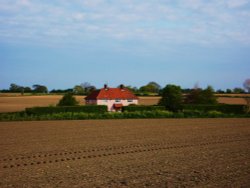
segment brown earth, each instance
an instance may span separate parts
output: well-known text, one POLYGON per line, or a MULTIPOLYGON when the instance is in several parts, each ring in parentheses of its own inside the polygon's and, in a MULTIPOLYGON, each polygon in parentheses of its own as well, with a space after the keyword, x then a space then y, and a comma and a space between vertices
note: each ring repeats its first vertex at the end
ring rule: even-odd
MULTIPOLYGON (((25 108, 37 106, 43 106, 56 105, 62 97, 62 95, 52 95, 32 96, 19 96, 7 95, 9 96, 4 95, 0 95, 0 113, 3 112, 12 112, 25 110, 25 108)), ((221 97, 220 97, 219 96, 218 101, 219 103, 232 104, 246 104, 244 98, 221 97)), ((160 97, 139 97, 139 104, 144 105, 155 105, 159 103, 160 97)), ((76 96, 76 98, 79 103, 80 104, 84 106, 85 102, 84 100, 85 96, 76 96)))
POLYGON ((250 187, 250 119, 148 119, 146 120, 104 120, 72 121, 14 122, 0 122, 0 187, 122 187, 239 187, 250 187))

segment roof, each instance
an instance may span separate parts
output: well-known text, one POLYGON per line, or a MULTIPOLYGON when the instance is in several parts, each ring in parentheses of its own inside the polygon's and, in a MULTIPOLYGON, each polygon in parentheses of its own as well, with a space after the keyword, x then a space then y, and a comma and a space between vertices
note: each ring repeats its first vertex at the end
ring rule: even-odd
POLYGON ((84 99, 86 100, 90 100, 105 99, 109 100, 118 99, 138 99, 138 97, 134 95, 131 91, 126 88, 102 88, 102 89, 94 91, 84 99))

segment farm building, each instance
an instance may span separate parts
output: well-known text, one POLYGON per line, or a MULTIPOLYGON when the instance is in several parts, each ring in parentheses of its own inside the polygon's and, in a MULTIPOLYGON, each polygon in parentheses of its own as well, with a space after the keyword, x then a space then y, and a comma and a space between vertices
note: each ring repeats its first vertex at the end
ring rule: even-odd
POLYGON ((121 110, 123 106, 127 106, 133 104, 138 104, 138 97, 137 97, 129 90, 122 85, 118 88, 110 88, 105 84, 103 89, 97 90, 93 92, 85 98, 86 104, 91 105, 89 104, 101 105, 105 105, 108 107, 108 111, 121 111, 121 110))

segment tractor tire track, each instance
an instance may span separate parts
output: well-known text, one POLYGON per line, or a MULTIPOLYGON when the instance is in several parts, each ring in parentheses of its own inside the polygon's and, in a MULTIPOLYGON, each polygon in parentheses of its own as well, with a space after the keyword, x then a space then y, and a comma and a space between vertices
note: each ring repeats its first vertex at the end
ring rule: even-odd
POLYGON ((164 150, 179 149, 193 147, 201 147, 219 144, 225 144, 235 142, 239 142, 250 141, 249 137, 244 138, 240 137, 234 137, 233 138, 227 137, 221 137, 221 139, 215 140, 208 140, 203 142, 183 143, 163 142, 147 144, 141 144, 122 146, 117 147, 95 148, 82 150, 72 151, 63 151, 55 153, 43 153, 35 154, 27 156, 13 156, 10 158, 5 158, 1 159, 0 163, 3 169, 7 169, 23 167, 28 167, 46 164, 52 164, 66 162, 70 161, 83 160, 97 158, 101 158, 111 156, 132 154, 146 152, 150 152, 164 150))

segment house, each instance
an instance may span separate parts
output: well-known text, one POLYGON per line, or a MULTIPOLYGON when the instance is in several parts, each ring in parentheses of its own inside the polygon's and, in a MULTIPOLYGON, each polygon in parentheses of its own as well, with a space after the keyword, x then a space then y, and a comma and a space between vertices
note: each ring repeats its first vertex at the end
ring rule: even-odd
POLYGON ((122 85, 121 84, 119 88, 110 88, 105 84, 103 89, 97 90, 93 92, 85 98, 86 104, 89 105, 93 105, 91 104, 98 105, 105 105, 108 107, 108 111, 121 111, 121 110, 123 106, 127 106, 133 104, 138 104, 138 97, 137 97, 129 90, 122 85))

